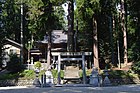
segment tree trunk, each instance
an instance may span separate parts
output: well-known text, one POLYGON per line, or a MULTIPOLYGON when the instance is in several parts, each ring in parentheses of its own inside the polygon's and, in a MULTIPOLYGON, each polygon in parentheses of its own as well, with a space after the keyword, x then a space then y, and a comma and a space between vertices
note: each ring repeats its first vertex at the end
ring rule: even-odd
POLYGON ((76 21, 76 30, 74 34, 74 49, 76 53, 77 51, 77 41, 78 29, 78 18, 76 21))
POLYGON ((20 53, 20 62, 23 63, 24 59, 23 54, 24 50, 23 52, 24 45, 23 42, 24 44, 23 38, 24 40, 23 33, 23 13, 24 15, 23 10, 23 4, 21 4, 21 32, 20 30, 21 34, 19 35, 21 35, 21 39, 20 46, 21 44, 20 53))
POLYGON ((74 9, 73 0, 70 0, 68 3, 68 38, 67 47, 67 51, 71 52, 74 51, 74 30, 73 32, 74 28, 74 9))
POLYGON ((123 36, 124 46, 124 64, 127 65, 128 61, 128 56, 127 53, 128 55, 127 50, 127 35, 125 21, 125 13, 124 4, 124 0, 121 0, 121 27, 123 32, 123 36))
POLYGON ((113 65, 115 65, 115 61, 114 52, 113 39, 113 20, 111 15, 109 18, 109 27, 110 35, 110 39, 111 51, 111 60, 113 65))
POLYGON ((99 65, 98 54, 98 43, 97 30, 97 22, 95 18, 93 18, 93 55, 94 63, 94 67, 95 67, 99 69, 99 65))
POLYGON ((51 30, 49 30, 48 33, 48 40, 47 53, 47 70, 50 69, 51 59, 51 30))
POLYGON ((50 69, 51 59, 51 34, 53 27, 54 23, 53 16, 53 7, 51 2, 49 0, 49 3, 48 10, 49 8, 48 12, 49 14, 47 23, 48 21, 50 24, 50 26, 48 26, 46 25, 48 29, 48 40, 47 53, 47 70, 50 69))

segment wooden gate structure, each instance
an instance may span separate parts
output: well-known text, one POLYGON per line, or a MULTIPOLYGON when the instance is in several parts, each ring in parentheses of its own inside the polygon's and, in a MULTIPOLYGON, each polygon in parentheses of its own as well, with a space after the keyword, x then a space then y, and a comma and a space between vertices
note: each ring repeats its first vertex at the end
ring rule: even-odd
POLYGON ((83 77, 83 84, 87 84, 86 83, 87 78, 86 80, 86 75, 85 62, 86 64, 85 60, 85 56, 89 56, 93 53, 91 52, 65 52, 53 53, 52 51, 52 55, 53 57, 58 56, 58 65, 57 69, 58 73, 58 84, 61 84, 60 69, 61 71, 61 63, 64 61, 81 61, 82 63, 82 67, 83 75, 82 73, 83 77))

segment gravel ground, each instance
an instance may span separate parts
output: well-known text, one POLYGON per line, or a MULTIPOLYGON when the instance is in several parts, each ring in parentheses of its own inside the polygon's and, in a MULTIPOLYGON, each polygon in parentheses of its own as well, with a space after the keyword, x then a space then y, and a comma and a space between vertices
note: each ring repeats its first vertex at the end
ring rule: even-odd
POLYGON ((140 85, 123 85, 121 86, 105 87, 97 87, 85 86, 87 87, 83 86, 70 86, 54 87, 47 87, 43 88, 29 87, 22 86, 18 87, 19 86, 11 87, 0 87, 0 93, 140 93, 140 85))

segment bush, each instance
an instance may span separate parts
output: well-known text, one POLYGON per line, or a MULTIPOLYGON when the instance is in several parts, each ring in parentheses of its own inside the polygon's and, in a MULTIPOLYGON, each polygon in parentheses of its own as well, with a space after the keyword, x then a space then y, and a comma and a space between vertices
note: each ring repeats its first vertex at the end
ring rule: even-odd
POLYGON ((5 80, 18 79, 34 79, 35 78, 35 74, 34 70, 26 70, 16 73, 9 73, 0 75, 0 80, 5 80))
POLYGON ((137 77, 137 74, 132 73, 131 71, 127 71, 117 70, 111 70, 109 73, 109 77, 113 79, 120 78, 133 78, 137 77))
POLYGON ((140 75, 140 61, 136 62, 132 67, 132 70, 136 73, 140 75))
POLYGON ((126 78, 128 75, 128 73, 124 71, 120 70, 112 70, 109 72, 110 78, 126 78))
POLYGON ((6 74, 0 75, 0 80, 5 80, 10 79, 14 79, 18 78, 18 73, 14 73, 16 74, 6 74))
POLYGON ((27 79, 31 79, 35 78, 35 74, 34 70, 25 70, 19 74, 19 78, 20 77, 27 79))
POLYGON ((34 63, 34 68, 36 69, 40 69, 41 67, 41 63, 42 62, 38 61, 34 63))
MULTIPOLYGON (((53 68, 52 73, 52 74, 54 78, 58 78, 58 74, 57 70, 54 70, 53 68)), ((63 78, 64 78, 64 73, 62 69, 60 72, 60 77, 63 78)))
POLYGON ((11 73, 15 73, 20 72, 23 68, 23 66, 20 61, 19 56, 18 58, 16 54, 11 54, 10 56, 10 60, 7 64, 7 70, 11 72, 11 73))

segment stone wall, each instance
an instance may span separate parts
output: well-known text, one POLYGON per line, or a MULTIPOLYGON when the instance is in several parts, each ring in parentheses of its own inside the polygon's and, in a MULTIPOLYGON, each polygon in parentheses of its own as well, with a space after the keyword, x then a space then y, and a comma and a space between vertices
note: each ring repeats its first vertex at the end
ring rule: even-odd
MULTIPOLYGON (((12 80, 0 80, 0 87, 11 86, 32 86, 33 85, 33 81, 35 80, 30 79, 32 80, 24 80, 20 79, 18 80, 14 79, 12 80)), ((123 78, 119 78, 117 79, 110 79, 110 80, 113 86, 114 85, 119 85, 132 84, 140 84, 140 80, 138 79, 133 79, 133 80, 128 78, 122 79, 123 78)), ((57 80, 56 79, 56 81, 57 81, 57 80)), ((55 82, 55 84, 56 84, 56 83, 55 82)))
POLYGON ((33 85, 33 81, 35 80, 18 80, 14 79, 12 80, 0 80, 0 87, 11 86, 29 86, 33 85))

